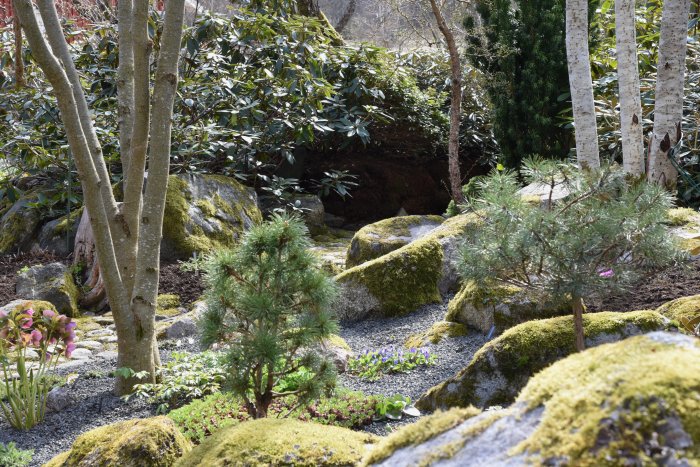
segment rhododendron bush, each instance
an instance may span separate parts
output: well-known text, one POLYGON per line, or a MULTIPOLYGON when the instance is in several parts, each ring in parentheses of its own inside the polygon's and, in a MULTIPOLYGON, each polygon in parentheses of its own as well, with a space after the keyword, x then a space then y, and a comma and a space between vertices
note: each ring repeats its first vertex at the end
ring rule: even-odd
POLYGON ((10 312, 0 311, 0 361, 6 398, 0 401, 0 407, 4 416, 12 426, 18 429, 29 429, 43 420, 50 383, 46 376, 47 372, 55 367, 61 354, 69 359, 75 347, 75 333, 76 323, 66 316, 49 309, 38 311, 20 306, 10 312))

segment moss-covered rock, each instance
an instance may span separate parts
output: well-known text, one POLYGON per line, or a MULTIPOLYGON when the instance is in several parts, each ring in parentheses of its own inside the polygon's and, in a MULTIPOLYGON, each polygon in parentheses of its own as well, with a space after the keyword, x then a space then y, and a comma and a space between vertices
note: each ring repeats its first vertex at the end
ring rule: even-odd
POLYGON ((40 229, 35 243, 40 249, 51 252, 60 257, 65 257, 72 253, 74 246, 75 236, 82 216, 83 208, 81 207, 68 214, 46 223, 40 229))
POLYGON ((443 223, 444 219, 440 216, 432 216, 413 215, 390 218, 368 225, 358 231, 354 236, 347 251, 346 267, 349 268, 381 256, 404 246, 411 242, 424 236, 432 230, 443 223))
POLYGON ((312 237, 313 243, 310 249, 319 257, 323 269, 329 273, 335 275, 342 273, 345 269, 345 262, 346 252, 350 242, 350 238, 345 237, 341 235, 335 235, 336 232, 329 230, 322 235, 312 237))
POLYGON ((425 304, 439 302, 443 293, 456 289, 459 283, 459 278, 453 264, 458 254, 458 246, 467 230, 478 225, 478 217, 472 214, 465 214, 451 218, 425 236, 385 255, 351 268, 336 276, 336 280, 341 286, 341 294, 336 303, 336 313, 341 319, 356 320, 369 316, 395 316, 408 313, 425 304))
MULTIPOLYGON (((575 352, 572 318, 568 316, 554 318, 532 321, 513 327, 481 348, 467 365, 453 377, 427 391, 415 404, 422 410, 431 410, 473 405, 479 407, 510 404, 532 375, 556 361, 575 352)), ((584 314, 585 344, 589 347, 620 340, 630 336, 667 328, 670 321, 655 311, 646 310, 623 313, 607 312, 584 314)))
POLYGON ((692 225, 696 227, 700 227, 700 214, 698 211, 688 208, 674 208, 669 210, 667 220, 668 224, 672 226, 683 226, 692 225))
MULTIPOLYGON (((436 464, 450 466, 475 465, 563 465, 590 466, 649 465, 700 465, 700 400, 697 396, 700 386, 700 341, 688 336, 663 332, 654 332, 577 353, 552 365, 532 378, 513 405, 506 410, 487 412, 472 417, 428 439, 408 444, 399 443, 395 449, 382 452, 381 459, 372 460, 371 465, 427 466, 436 464)), ((435 417, 455 417, 448 412, 435 417)))
POLYGON ((191 450, 191 444, 179 431, 173 421, 166 417, 129 420, 97 428, 78 437, 69 451, 59 455, 47 463, 44 467, 104 467, 119 466, 142 467, 169 467, 175 464, 176 460, 191 450))
POLYGON ((448 305, 448 310, 445 320, 466 325, 487 334, 494 325, 496 332, 500 333, 513 326, 531 320, 564 315, 570 313, 570 309, 566 304, 558 303, 526 292, 516 286, 497 284, 489 286, 480 286, 472 281, 465 283, 448 305))
POLYGON ((175 294, 160 294, 157 298, 156 317, 168 318, 180 315, 184 311, 180 309, 181 305, 181 301, 179 296, 175 294))
POLYGON ((269 418, 244 422, 234 426, 222 429, 206 440, 178 462, 179 467, 268 466, 353 466, 358 464, 370 445, 378 441, 376 437, 368 433, 358 432, 343 428, 293 420, 269 418))
POLYGON ((41 221, 40 215, 39 211, 31 207, 30 203, 34 202, 36 198, 22 198, 13 204, 0 218, 0 254, 5 254, 20 251, 28 250, 33 241, 41 221))
POLYGON ((425 346, 429 344, 437 344, 446 338, 462 337, 468 335, 469 331, 467 327, 461 324, 447 321, 438 321, 431 326, 427 331, 409 336, 405 342, 404 346, 407 348, 417 348, 425 346))
POLYGON ((79 314, 78 308, 79 292, 69 268, 64 264, 56 262, 44 265, 39 265, 20 271, 17 278, 16 291, 17 295, 29 299, 44 300, 54 304, 58 312, 73 317, 79 314))
POLYGON ((257 198, 255 192, 232 178, 218 175, 204 175, 182 174, 169 176, 164 219, 162 251, 164 258, 175 259, 187 259, 195 253, 204 253, 216 248, 232 246, 245 230, 262 221, 262 215, 257 206, 257 198))
POLYGON ((660 314, 679 323, 683 317, 691 321, 696 319, 700 319, 700 295, 684 297, 665 303, 655 310, 660 314))
POLYGON ((40 311, 49 310, 56 312, 56 307, 51 303, 46 301, 38 300, 30 300, 18 299, 12 301, 5 305, 0 307, 0 311, 8 314, 17 310, 25 311, 26 310, 31 309, 38 312, 40 311))

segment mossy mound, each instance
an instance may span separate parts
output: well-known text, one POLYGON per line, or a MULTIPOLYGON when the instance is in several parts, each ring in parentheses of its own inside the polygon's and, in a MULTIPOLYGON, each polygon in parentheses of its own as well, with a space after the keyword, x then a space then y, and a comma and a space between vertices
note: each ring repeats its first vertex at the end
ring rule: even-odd
POLYGON ((448 305, 448 311, 445 320, 466 325, 487 334, 494 325, 496 332, 500 333, 509 328, 527 321, 564 315, 570 313, 569 307, 565 304, 557 303, 542 297, 532 296, 516 286, 498 284, 489 286, 480 286, 472 281, 466 282, 448 305))
POLYGON ((431 326, 427 331, 409 336, 404 345, 407 348, 417 348, 425 346, 429 344, 437 344, 446 338, 462 337, 468 335, 469 331, 467 327, 461 324, 447 321, 438 321, 431 326))
POLYGON ((180 460, 177 465, 182 467, 253 466, 352 466, 359 464, 369 445, 377 441, 376 437, 368 433, 358 432, 343 428, 294 420, 269 418, 244 422, 230 427, 221 429, 180 460))
POLYGON ((233 246, 245 230, 262 221, 262 215, 257 205, 257 198, 254 191, 244 186, 234 179, 219 175, 200 175, 183 174, 169 176, 163 228, 163 238, 162 251, 165 258, 172 259, 187 259, 195 253, 205 253, 217 248, 233 246))
POLYGON ((660 314, 680 324, 682 317, 692 321, 696 319, 700 319, 700 295, 684 297, 665 303, 655 310, 660 314))
POLYGON ((663 332, 654 332, 577 353, 552 365, 532 378, 510 409, 477 415, 428 440, 399 447, 374 465, 424 466, 429 465, 561 465, 594 466, 647 465, 700 465, 700 398, 696 397, 700 389, 700 341, 688 336, 663 332))
POLYGON ((323 234, 313 237, 313 245, 311 249, 320 259, 322 268, 329 273, 335 275, 342 273, 345 269, 345 259, 350 239, 342 236, 343 232, 334 232, 329 230, 323 234), (338 233, 338 237, 334 234, 338 233))
POLYGON ((157 302, 156 315, 165 318, 173 317, 182 314, 181 305, 181 300, 179 296, 175 294, 160 294, 157 298, 157 302))
POLYGON ((451 218, 425 236, 385 255, 351 268, 335 277, 341 288, 340 298, 336 303, 336 313, 341 319, 356 320, 369 316, 396 316, 411 312, 423 305, 441 301, 441 294, 457 289, 460 279, 453 264, 458 254, 458 246, 467 230, 478 225, 478 217, 472 214, 466 214, 451 218))
POLYGON ((152 418, 129 420, 97 428, 78 437, 70 450, 57 456, 46 464, 45 467, 98 467, 119 466, 142 467, 168 467, 174 465, 177 459, 191 450, 191 444, 180 432, 173 421, 165 416, 152 418))
POLYGON ((417 422, 404 426, 394 433, 383 439, 377 444, 363 461, 363 465, 369 465, 374 464, 383 460, 390 456, 394 451, 404 447, 423 443, 446 431, 451 429, 469 419, 480 414, 482 410, 472 407, 466 408, 454 408, 445 412, 439 411, 433 414, 420 418, 417 422))
POLYGON ((700 214, 698 211, 688 208, 675 208, 668 211, 667 221, 669 225, 674 226, 680 226, 693 225, 697 227, 700 226, 700 214))
POLYGON ((389 218, 366 226, 359 230, 354 236, 347 251, 346 267, 350 268, 381 256, 404 246, 411 242, 424 236, 432 230, 443 223, 444 219, 440 216, 411 215, 389 218))
MULTIPOLYGON (((531 376, 554 362, 575 352, 572 317, 567 316, 532 321, 513 327, 481 348, 474 356, 467 366, 450 379, 431 388, 415 403, 418 408, 428 411, 459 406, 489 407, 495 405, 506 405, 512 402, 531 376)), ((630 336, 667 328, 670 321, 655 311, 644 310, 624 313, 608 312, 584 314, 584 329, 587 347, 592 347, 626 338, 630 336)))

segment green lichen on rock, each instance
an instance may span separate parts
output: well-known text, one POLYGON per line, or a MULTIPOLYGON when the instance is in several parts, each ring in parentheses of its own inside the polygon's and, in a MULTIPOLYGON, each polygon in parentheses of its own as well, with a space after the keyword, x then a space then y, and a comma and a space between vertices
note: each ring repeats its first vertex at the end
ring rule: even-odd
POLYGON ((600 346, 576 353, 551 365, 531 378, 512 406, 504 410, 482 413, 457 424, 437 435, 419 442, 401 445, 382 453, 383 459, 374 465, 453 465, 566 465, 587 467, 633 465, 700 465, 700 399, 697 395, 700 390, 700 340, 679 333, 653 332, 647 334, 600 346))
POLYGON ((5 254, 27 249, 30 243, 33 239, 35 233, 39 226, 40 220, 39 213, 30 206, 30 203, 35 201, 35 197, 21 199, 12 205, 0 218, 0 254, 5 254))
POLYGON ((61 217, 56 225, 54 232, 58 235, 63 234, 73 227, 73 226, 82 216, 83 211, 84 207, 80 207, 80 208, 72 211, 68 214, 61 217))
POLYGON ((347 251, 346 267, 349 268, 391 252, 425 235, 445 221, 441 216, 411 215, 389 218, 366 226, 359 230, 354 236, 347 251))
MULTIPOLYGON (((467 365, 453 377, 428 390, 415 405, 423 410, 473 405, 479 407, 510 404, 531 376, 554 362, 575 352, 573 326, 571 316, 530 321, 513 327, 481 348, 467 365)), ((669 320, 655 311, 644 310, 623 313, 609 312, 584 314, 584 329, 587 347, 596 346, 646 332, 665 329, 670 326, 669 320)))
POLYGON ((345 271, 335 278, 342 287, 341 297, 338 304, 338 314, 340 318, 359 319, 369 314, 384 316, 396 316, 406 314, 425 304, 439 302, 441 298, 438 282, 442 272, 443 251, 438 241, 423 238, 385 255, 345 271))
POLYGON ((465 408, 454 408, 444 412, 440 411, 430 415, 420 418, 417 422, 403 427, 380 441, 363 461, 363 465, 367 466, 381 461, 387 458, 395 451, 406 446, 419 444, 427 441, 444 432, 481 413, 481 410, 473 407, 465 408))
POLYGON ((666 303, 657 308, 656 312, 678 323, 681 323, 681 318, 685 318, 691 321, 700 318, 700 295, 684 297, 666 303))
POLYGON ((195 253, 205 253, 217 248, 233 246, 242 233, 253 225, 262 222, 262 215, 257 206, 255 193, 234 179, 218 175, 171 175, 168 180, 164 220, 163 224, 164 252, 166 256, 185 259, 190 257, 195 253))
POLYGON ((689 225, 698 226, 700 223, 700 214, 698 211, 688 208, 673 208, 668 211, 668 215, 667 220, 668 224, 672 226, 685 226, 689 225))
POLYGON ((142 467, 169 467, 174 465, 177 459, 191 450, 191 444, 180 432, 172 420, 166 417, 129 420, 97 428, 77 437, 70 451, 59 455, 47 463, 45 467, 98 467, 119 466, 142 467))
POLYGON ((338 427, 287 419, 268 418, 243 422, 234 426, 221 429, 180 460, 177 465, 181 467, 266 466, 353 466, 358 464, 369 446, 378 440, 374 435, 338 427))
POLYGON ((461 324, 447 321, 438 321, 431 326, 431 328, 424 332, 415 334, 408 337, 404 345, 407 348, 417 348, 425 346, 429 344, 437 344, 446 338, 451 338, 460 337, 468 335, 469 331, 467 327, 461 324))

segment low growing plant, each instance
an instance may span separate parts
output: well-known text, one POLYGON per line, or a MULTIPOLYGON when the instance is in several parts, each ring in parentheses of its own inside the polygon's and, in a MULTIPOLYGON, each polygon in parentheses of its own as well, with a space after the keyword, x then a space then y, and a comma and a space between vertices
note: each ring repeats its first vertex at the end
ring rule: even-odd
POLYGON ((15 443, 11 442, 6 445, 0 442, 0 467, 24 467, 30 465, 34 451, 32 450, 23 450, 16 447, 15 443))
POLYGON ((394 373, 401 373, 410 371, 420 366, 430 366, 436 364, 437 356, 426 347, 416 348, 411 348, 407 351, 402 348, 397 348, 390 346, 375 350, 366 350, 359 356, 351 359, 348 363, 350 372, 365 380, 376 380, 385 374, 394 373))
POLYGON ((59 356, 64 355, 69 359, 75 347, 74 341, 76 323, 66 316, 58 314, 51 310, 35 311, 30 308, 19 307, 8 313, 0 311, 0 365, 2 369, 5 400, 0 402, 0 408, 7 421, 16 429, 27 430, 44 420, 47 395, 52 386, 51 381, 46 372, 56 367, 59 356), (36 364, 30 364, 28 354, 30 350, 39 354, 36 364))
POLYGON ((402 419, 404 414, 411 416, 420 416, 420 412, 411 403, 411 397, 398 394, 393 396, 382 398, 378 401, 376 408, 376 414, 374 419, 378 421, 386 419, 393 420, 398 420, 402 419))

